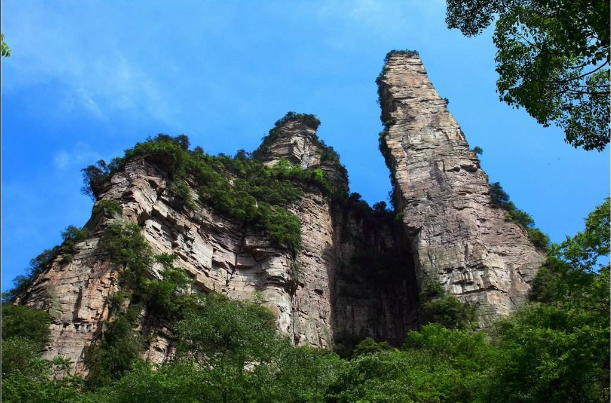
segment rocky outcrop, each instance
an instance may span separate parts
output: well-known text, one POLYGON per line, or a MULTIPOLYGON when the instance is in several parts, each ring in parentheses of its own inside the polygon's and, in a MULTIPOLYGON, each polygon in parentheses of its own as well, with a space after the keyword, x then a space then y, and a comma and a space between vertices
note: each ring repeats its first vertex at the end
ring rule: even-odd
POLYGON ((544 253, 533 245, 524 229, 506 219, 505 212, 493 206, 490 199, 488 177, 481 169, 477 156, 469 148, 463 132, 447 109, 447 102, 439 96, 433 87, 418 56, 410 52, 397 52, 388 56, 383 75, 379 80, 379 89, 382 119, 390 127, 383 136, 381 147, 394 178, 394 197, 399 211, 403 213, 405 235, 411 244, 415 269, 421 282, 428 277, 439 280, 447 290, 461 299, 477 303, 484 324, 495 316, 508 314, 525 298, 530 282, 544 257, 544 253))
MULTIPOLYGON (((295 297, 294 332, 295 344, 306 344, 326 347, 347 336, 370 336, 398 345, 402 342, 409 325, 414 325, 417 300, 417 286, 410 260, 403 251, 402 233, 389 214, 376 214, 345 197, 324 197, 318 192, 306 192, 294 210, 300 219, 303 244, 303 250, 296 258, 298 281, 295 297)), ((339 166, 321 158, 324 146, 317 137, 315 130, 301 122, 294 121, 287 123, 278 129, 281 134, 269 148, 268 153, 261 160, 268 165, 272 165, 283 159, 304 169, 322 169, 340 195, 345 194, 348 188, 347 179, 339 166)))
MULTIPOLYGON (((254 300, 255 292, 276 315, 278 330, 302 342, 323 347, 330 345, 330 335, 324 322, 329 313, 309 302, 307 309, 299 307, 294 296, 293 259, 286 250, 272 246, 262 234, 253 232, 215 213, 212 209, 202 206, 196 210, 181 208, 168 188, 167 174, 159 165, 143 159, 128 163, 124 169, 113 176, 108 187, 100 196, 100 200, 118 200, 122 204, 122 221, 138 223, 155 254, 173 253, 179 256, 175 264, 187 272, 193 280, 194 289, 201 292, 215 291, 240 300, 254 300), (295 313, 305 311, 303 324, 295 313), (313 311, 320 311, 320 319, 313 316, 313 311), (305 333, 295 336, 295 328, 305 333)), ((118 289, 116 268, 95 248, 109 222, 105 217, 94 215, 86 226, 93 230, 94 237, 76 245, 77 252, 72 262, 64 265, 60 254, 49 270, 41 275, 20 302, 50 311, 54 319, 50 344, 45 354, 49 357, 60 355, 71 359, 83 373, 84 348, 102 331, 104 321, 109 319, 108 299, 118 289)), ((153 362, 161 362, 172 354, 172 341, 168 339, 168 329, 144 329, 152 334, 152 341, 147 355, 153 362)), ((306 215, 308 202, 304 201, 297 209, 306 215)))
MULTIPOLYGON (((138 224, 155 254, 172 253, 178 257, 174 263, 192 277, 194 292, 218 292, 235 299, 260 301, 274 312, 278 329, 296 344, 328 348, 345 337, 370 336, 400 346, 407 331, 417 324, 418 295, 421 284, 428 278, 439 280, 452 295, 478 304, 484 324, 513 310, 524 297, 544 254, 533 246, 522 228, 506 220, 504 212, 491 204, 487 177, 458 126, 428 80, 420 59, 411 53, 390 55, 379 82, 383 120, 390 123, 380 142, 394 182, 394 198, 400 220, 381 205, 372 210, 354 195, 348 196, 348 178, 334 151, 316 137, 317 121, 296 117, 279 121, 255 156, 270 167, 283 159, 306 170, 320 169, 336 191, 334 195, 323 194, 319 188, 304 186, 301 198, 287 208, 300 219, 303 248, 293 256, 287 249, 273 244, 264 234, 220 214, 205 203, 197 202, 190 207, 171 191, 168 162, 152 155, 130 160, 97 194, 98 202, 116 200, 122 207, 121 217, 109 217, 96 211, 86 225, 92 237, 75 245, 69 260, 61 253, 50 266, 16 302, 47 310, 52 314, 51 339, 44 356, 63 356, 72 360, 78 373, 87 372, 83 363, 85 348, 101 335, 105 321, 110 320, 109 299, 119 289, 118 268, 98 246, 108 225, 115 219, 138 224)), ((173 336, 168 324, 146 321, 147 313, 143 311, 140 329, 150 343, 145 355, 152 362, 162 362, 173 355, 173 336)), ((159 277, 160 267, 153 267, 150 275, 159 277)), ((191 198, 197 201, 197 193, 191 189, 191 198)))

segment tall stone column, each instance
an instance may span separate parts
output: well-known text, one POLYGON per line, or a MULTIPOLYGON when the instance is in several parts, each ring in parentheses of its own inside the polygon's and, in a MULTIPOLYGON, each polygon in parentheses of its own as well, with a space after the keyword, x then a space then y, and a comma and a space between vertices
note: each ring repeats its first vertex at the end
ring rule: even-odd
POLYGON ((507 219, 505 211, 491 204, 488 178, 474 152, 470 150, 464 134, 448 110, 446 101, 440 97, 429 80, 419 56, 414 52, 390 52, 382 74, 378 79, 382 119, 389 129, 381 136, 381 148, 394 178, 394 197, 399 211, 403 212, 403 221, 406 237, 410 241, 418 277, 421 283, 428 278, 440 281, 447 290, 462 300, 478 304, 483 326, 495 316, 509 314, 526 296, 530 282, 544 258, 544 252, 533 245, 524 229, 507 219))

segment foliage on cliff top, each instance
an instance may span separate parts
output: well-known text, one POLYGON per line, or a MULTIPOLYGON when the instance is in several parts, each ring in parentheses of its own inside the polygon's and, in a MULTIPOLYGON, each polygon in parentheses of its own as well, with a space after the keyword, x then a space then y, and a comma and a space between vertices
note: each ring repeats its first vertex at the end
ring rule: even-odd
MULTIPOLYGON (((145 158, 161 165, 167 170, 171 182, 168 187, 180 202, 191 207, 195 207, 190 188, 195 188, 200 202, 205 202, 227 217, 266 232, 272 241, 287 248, 294 254, 301 248, 301 242, 298 219, 285 208, 298 199, 304 189, 316 188, 325 194, 332 194, 334 190, 324 176, 321 169, 303 170, 298 166, 292 166, 285 161, 281 161, 272 167, 267 167, 240 149, 234 158, 225 155, 213 156, 204 153, 200 147, 189 151, 189 139, 184 135, 173 137, 164 134, 160 134, 127 150, 123 157, 113 159, 108 165, 103 161, 83 169, 84 179, 83 191, 95 198, 100 195, 112 175, 124 167, 126 163, 138 158, 145 158)), ((311 125, 316 125, 316 120, 308 115, 296 115, 298 119, 303 119, 311 125)))
POLYGON ((408 57, 410 57, 419 56, 419 52, 415 50, 403 49, 405 50, 395 50, 393 49, 386 54, 384 61, 385 65, 389 61, 392 56, 399 55, 404 55, 408 57))
MULTIPOLYGON (((319 119, 314 115, 310 114, 300 114, 290 111, 284 117, 276 122, 274 128, 271 129, 268 134, 262 138, 262 143, 253 153, 254 159, 263 159, 269 154, 271 145, 276 141, 286 135, 282 128, 289 122, 300 122, 315 130, 319 127, 320 123, 319 119)), ((334 150, 332 146, 329 146, 314 133, 313 139, 318 149, 322 164, 333 166, 343 176, 348 180, 348 174, 346 168, 341 164, 339 154, 334 150)))

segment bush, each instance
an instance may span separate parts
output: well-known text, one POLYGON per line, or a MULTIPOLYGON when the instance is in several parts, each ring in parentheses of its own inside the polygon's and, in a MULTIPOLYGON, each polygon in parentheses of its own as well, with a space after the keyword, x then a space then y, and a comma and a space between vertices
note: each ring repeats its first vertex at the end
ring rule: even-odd
POLYGON ((86 228, 78 228, 71 225, 61 232, 61 235, 64 241, 62 245, 66 253, 61 263, 66 263, 72 260, 74 254, 77 253, 76 244, 85 240, 90 237, 90 231, 86 228))
POLYGON ((51 318, 48 312, 34 309, 28 306, 4 304, 2 308, 2 337, 5 338, 17 337, 26 338, 38 344, 40 350, 49 340, 50 333, 49 326, 51 322, 51 318))
POLYGON ((119 201, 115 200, 100 200, 94 204, 93 211, 94 215, 101 213, 103 213, 105 217, 111 218, 116 217, 120 217, 122 212, 122 207, 119 201))
POLYGON ((280 127, 291 121, 296 121, 301 122, 312 129, 317 130, 320 125, 320 121, 315 115, 309 114, 296 113, 292 111, 290 111, 282 118, 275 122, 275 127, 280 127))
POLYGON ((114 172, 116 172, 124 163, 124 159, 120 158, 114 158, 108 166, 104 160, 100 160, 94 165, 90 165, 82 169, 83 177, 83 186, 81 190, 84 194, 90 196, 94 202, 98 198, 114 172))
POLYGON ((133 306, 131 312, 119 314, 113 321, 106 324, 106 328, 103 333, 101 339, 97 341, 86 349, 84 361, 88 368, 89 372, 87 382, 90 387, 97 387, 110 384, 113 381, 121 378, 127 371, 131 369, 133 363, 137 360, 144 349, 144 342, 142 336, 134 331, 135 323, 135 318, 137 314, 136 310, 133 306))
POLYGON ((397 123, 397 122, 396 118, 393 117, 391 118, 385 122, 384 123, 385 131, 388 131, 390 128, 391 127, 397 123))
POLYGON ((362 355, 379 353, 380 352, 390 350, 395 350, 395 348, 391 346, 386 342, 376 342, 372 337, 367 337, 361 341, 355 348, 353 354, 354 358, 362 355))
POLYGON ((124 267, 120 279, 122 286, 132 289, 137 289, 141 286, 142 280, 149 275, 149 268, 153 260, 152 249, 144 237, 141 233, 141 228, 136 224, 125 224, 118 222, 114 222, 107 227, 104 235, 101 241, 102 250, 108 253, 111 260, 115 263, 124 267))
POLYGON ((439 324, 449 329, 472 329, 476 326, 477 320, 476 308, 470 304, 461 302, 453 295, 449 295, 442 285, 434 281, 428 281, 423 287, 420 297, 420 306, 418 311, 420 324, 425 325, 431 323, 439 324))

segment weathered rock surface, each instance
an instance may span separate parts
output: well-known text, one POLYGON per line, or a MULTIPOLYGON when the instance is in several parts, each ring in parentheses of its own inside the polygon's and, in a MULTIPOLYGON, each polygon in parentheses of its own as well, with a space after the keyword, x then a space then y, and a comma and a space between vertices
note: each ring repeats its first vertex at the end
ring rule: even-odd
MULTIPOLYGON (((196 211, 180 209, 168 189, 166 173, 145 159, 130 162, 124 170, 114 175, 107 190, 100 196, 100 200, 119 200, 123 208, 123 221, 137 223, 142 226, 144 235, 155 253, 175 253, 178 257, 175 264, 189 273, 197 290, 204 292, 216 291, 240 300, 254 300, 255 291, 260 291, 265 302, 276 314, 279 331, 293 335, 294 300, 290 291, 292 281, 291 258, 286 250, 273 248, 262 234, 251 233, 207 208, 196 211)), ((71 264, 61 265, 61 255, 50 269, 41 275, 22 302, 50 310, 55 320, 52 326, 52 341, 46 353, 47 357, 62 355, 77 363, 77 369, 82 372, 83 349, 102 331, 102 321, 108 319, 108 297, 117 290, 117 269, 99 253, 95 254, 95 246, 108 222, 106 218, 93 216, 87 226, 94 229, 97 236, 77 245, 78 252, 71 264)), ((162 329, 142 329, 153 334, 155 339, 146 355, 154 362, 161 362, 171 354, 172 342, 164 336, 167 332, 162 329)), ((308 335, 313 340, 317 340, 314 336, 308 335)))
POLYGON ((384 153, 395 180, 395 198, 399 211, 403 212, 406 237, 411 239, 416 270, 421 281, 428 277, 439 280, 448 291, 464 300, 478 303, 484 324, 495 316, 508 314, 525 298, 531 280, 545 255, 531 243, 525 231, 517 225, 506 220, 505 213, 491 204, 487 175, 481 169, 477 156, 470 150, 462 131, 433 87, 418 56, 405 54, 396 54, 389 57, 380 86, 382 121, 396 120, 384 138, 385 148, 384 153))
MULTIPOLYGON (((478 304, 485 323, 495 316, 509 313, 525 296, 530 282, 544 255, 532 245, 523 229, 505 219, 504 212, 491 206, 487 177, 467 144, 464 135, 433 88, 418 57, 402 55, 390 56, 381 85, 383 120, 397 119, 384 140, 384 152, 395 183, 395 200, 404 222, 396 223, 391 215, 366 213, 349 199, 325 196, 316 188, 304 189, 301 199, 288 208, 300 218, 303 249, 295 257, 283 248, 272 245, 263 233, 256 232, 218 214, 204 204, 192 210, 176 200, 168 188, 169 180, 163 161, 150 158, 135 159, 114 175, 98 199, 120 201, 123 221, 138 223, 155 253, 174 253, 179 257, 175 263, 192 277, 195 291, 222 293, 242 301, 260 298, 276 315, 278 329, 296 344, 328 348, 346 335, 370 336, 398 345, 417 322, 418 288, 426 278, 439 279, 452 294, 478 304)), ((77 244, 74 258, 66 264, 61 254, 17 302, 48 310, 54 318, 46 358, 60 355, 71 359, 79 373, 86 373, 83 361, 85 348, 100 335, 109 316, 109 297, 118 290, 117 267, 96 247, 111 219, 95 213, 87 224, 92 238, 77 244)), ((298 121, 290 121, 277 128, 279 134, 261 159, 268 166, 284 159, 305 169, 321 169, 337 190, 348 191, 347 175, 335 164, 321 158, 320 144, 314 129, 298 121)), ((173 355, 173 332, 164 324, 147 321, 145 311, 140 329, 151 341, 145 357, 154 362, 162 362, 173 355)), ((159 275, 156 267, 150 275, 159 275)))
MULTIPOLYGON (((294 332, 295 344, 331 347, 331 341, 350 335, 370 336, 399 345, 402 341, 409 324, 413 323, 417 297, 416 284, 410 260, 403 253, 401 232, 397 226, 367 214, 359 213, 358 208, 349 202, 322 196, 319 192, 306 192, 294 211, 300 219, 303 244, 303 251, 297 256, 298 282, 295 297, 294 332), (382 267, 374 260, 391 256, 397 267, 382 267)), ((306 169, 322 169, 335 187, 341 191, 348 191, 347 179, 339 168, 321 160, 318 140, 314 129, 299 122, 289 122, 279 130, 283 134, 270 148, 270 152, 263 160, 266 165, 273 165, 283 158, 306 169)))

